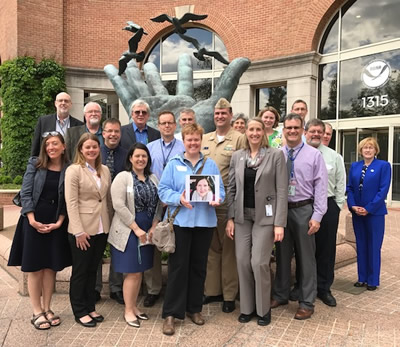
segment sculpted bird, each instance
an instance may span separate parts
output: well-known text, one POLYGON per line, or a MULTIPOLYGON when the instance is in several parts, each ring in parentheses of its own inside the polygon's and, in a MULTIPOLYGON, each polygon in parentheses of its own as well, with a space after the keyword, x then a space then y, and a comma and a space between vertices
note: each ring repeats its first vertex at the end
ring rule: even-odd
POLYGON ((186 13, 180 18, 173 17, 169 16, 166 14, 162 14, 156 17, 150 19, 152 20, 152 21, 161 23, 166 21, 170 23, 174 26, 175 30, 176 33, 181 34, 185 34, 186 30, 182 25, 190 21, 190 20, 195 21, 203 20, 203 19, 207 18, 207 15, 198 15, 191 13, 186 13))
POLYGON ((130 60, 134 59, 138 62, 143 61, 145 55, 144 51, 137 53, 138 45, 144 33, 147 35, 143 28, 131 21, 126 22, 129 24, 122 29, 135 33, 128 41, 129 50, 124 52, 119 60, 119 70, 118 74, 121 75, 124 73, 130 60))
POLYGON ((198 60, 205 61, 205 57, 203 56, 209 56, 213 57, 217 60, 224 64, 229 65, 229 63, 219 52, 215 51, 209 51, 205 48, 203 47, 199 49, 198 52, 194 52, 193 54, 198 60))

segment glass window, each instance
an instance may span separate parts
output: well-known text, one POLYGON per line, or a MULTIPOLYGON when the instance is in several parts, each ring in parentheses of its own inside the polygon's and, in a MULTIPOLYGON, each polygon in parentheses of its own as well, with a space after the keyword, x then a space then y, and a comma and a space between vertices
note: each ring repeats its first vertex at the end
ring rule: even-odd
POLYGON ((320 51, 321 54, 325 54, 337 52, 338 48, 338 36, 339 32, 338 25, 339 21, 338 20, 338 12, 334 17, 331 22, 328 26, 321 42, 320 51))
POLYGON ((159 71, 160 71, 160 44, 159 41, 149 54, 147 62, 151 62, 155 64, 159 71))
POLYGON ((386 0, 384 1, 370 0, 349 1, 342 9, 342 19, 341 50, 346 50, 392 39, 399 37, 400 29, 400 22, 398 16, 400 12, 400 0, 386 0))
POLYGON ((256 110, 255 115, 257 115, 259 111, 263 108, 267 106, 271 106, 275 108, 279 112, 281 117, 281 122, 286 115, 287 95, 287 90, 286 86, 277 86, 273 87, 268 87, 256 89, 256 110))
POLYGON ((395 126, 394 131, 393 156, 392 171, 393 169, 392 177, 393 175, 392 184, 392 199, 395 200, 400 200, 400 128, 395 126))
POLYGON ((340 76, 339 103, 339 118, 365 117, 383 115, 390 115, 400 113, 400 50, 386 52, 352 59, 341 62, 340 76))
POLYGON ((336 119, 337 92, 337 63, 324 64, 319 66, 319 106, 320 113, 319 118, 323 120, 336 119))

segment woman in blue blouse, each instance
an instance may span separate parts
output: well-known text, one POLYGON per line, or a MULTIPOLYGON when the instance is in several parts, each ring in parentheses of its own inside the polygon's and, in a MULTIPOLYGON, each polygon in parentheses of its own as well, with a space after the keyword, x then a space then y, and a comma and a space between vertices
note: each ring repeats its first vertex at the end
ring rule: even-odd
POLYGON ((381 248, 383 240, 385 225, 385 216, 387 212, 385 201, 391 182, 391 165, 386 161, 376 159, 376 155, 378 155, 380 150, 377 142, 373 137, 369 137, 362 140, 358 146, 358 151, 362 155, 363 160, 353 163, 350 169, 347 190, 347 203, 352 215, 353 225, 356 239, 358 271, 358 280, 353 286, 360 287, 367 286, 367 290, 374 290, 379 286, 379 282, 381 259, 381 248))
MULTIPOLYGON (((185 152, 177 155, 169 161, 162 175, 158 189, 160 198, 171 210, 171 215, 179 205, 181 207, 174 221, 174 228, 176 243, 176 249, 174 253, 169 255, 168 266, 168 276, 167 287, 164 302, 162 316, 164 318, 163 333, 167 335, 173 335, 175 331, 174 318, 184 319, 185 313, 196 325, 204 325, 204 320, 201 314, 208 254, 214 229, 218 223, 214 207, 220 204, 214 201, 206 202, 190 202, 185 199, 185 188, 186 176, 198 174, 202 167, 201 175, 221 175, 215 162, 211 159, 206 160, 200 151, 203 132, 202 127, 197 124, 186 125, 182 132, 185 152)), ((219 179, 220 193, 221 202, 225 195, 224 187, 221 177, 219 179)))

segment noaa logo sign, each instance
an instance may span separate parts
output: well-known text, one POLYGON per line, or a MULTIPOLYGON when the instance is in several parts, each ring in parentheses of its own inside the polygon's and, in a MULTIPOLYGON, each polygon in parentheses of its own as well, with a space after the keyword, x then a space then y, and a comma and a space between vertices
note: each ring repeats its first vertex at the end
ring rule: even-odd
POLYGON ((374 60, 364 67, 362 73, 361 78, 364 84, 369 88, 375 88, 379 87, 383 85, 388 81, 391 74, 391 70, 390 66, 386 61, 382 60, 374 60))

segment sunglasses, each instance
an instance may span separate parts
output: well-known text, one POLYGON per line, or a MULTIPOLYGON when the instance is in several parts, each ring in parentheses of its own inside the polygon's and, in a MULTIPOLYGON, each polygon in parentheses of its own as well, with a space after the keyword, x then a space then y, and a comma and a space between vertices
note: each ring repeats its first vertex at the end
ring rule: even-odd
POLYGON ((53 131, 49 132, 44 132, 42 135, 43 139, 44 138, 48 136, 56 136, 60 135, 60 133, 56 131, 53 131))

